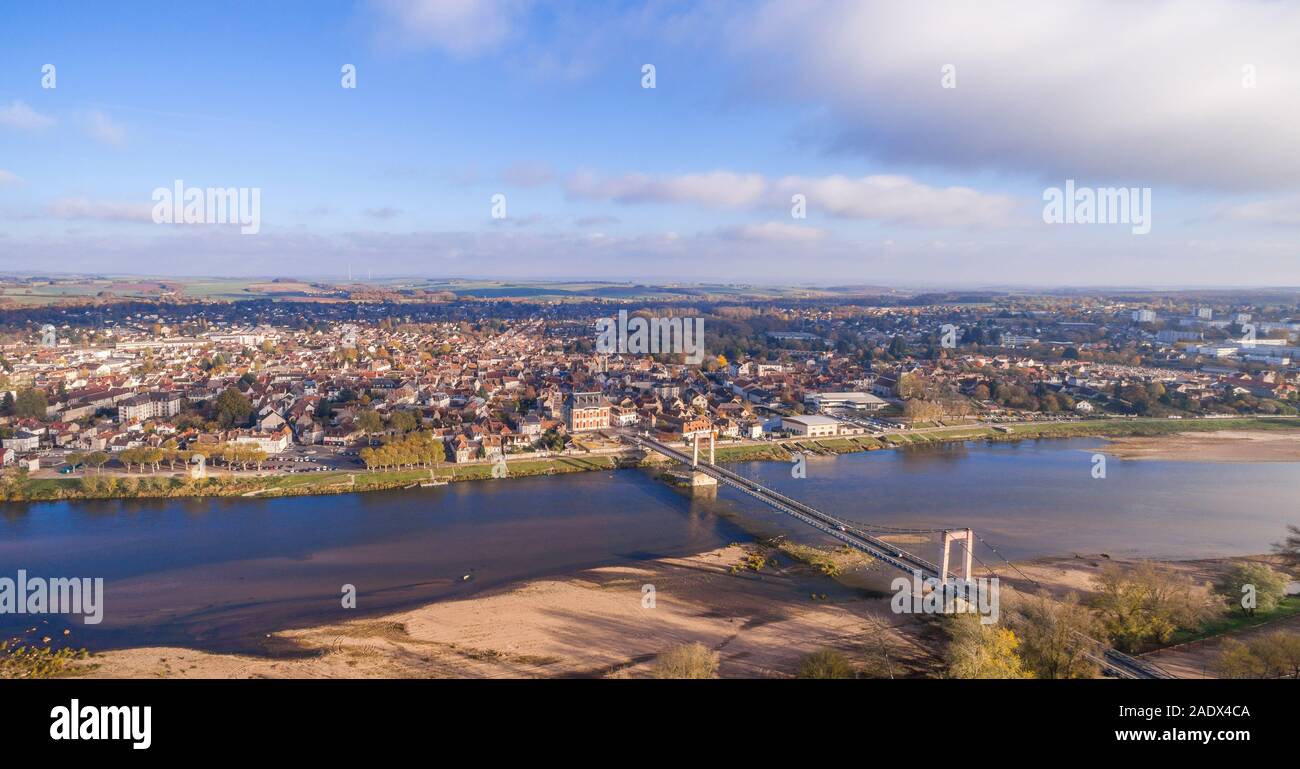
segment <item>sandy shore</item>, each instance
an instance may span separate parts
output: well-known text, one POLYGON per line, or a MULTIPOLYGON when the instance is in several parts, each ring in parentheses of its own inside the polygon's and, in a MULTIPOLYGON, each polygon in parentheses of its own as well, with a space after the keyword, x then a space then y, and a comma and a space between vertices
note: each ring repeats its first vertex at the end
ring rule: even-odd
POLYGON ((938 669, 932 626, 891 612, 886 598, 874 597, 779 554, 778 565, 756 572, 739 568, 750 547, 735 545, 694 556, 656 560, 637 565, 589 569, 567 578, 544 579, 465 600, 443 602, 381 617, 275 634, 297 645, 302 655, 273 658, 215 654, 179 648, 139 648, 94 654, 82 676, 105 678, 282 678, 597 677, 647 677, 657 654, 677 643, 700 641, 721 653, 721 677, 787 677, 794 674, 803 656, 822 647, 835 647, 878 676, 921 676, 938 669), (643 608, 643 585, 655 585, 654 608, 643 608))
POLYGON ((1112 439, 1102 451, 1126 459, 1149 459, 1218 462, 1300 462, 1300 433, 1288 431, 1243 431, 1225 430, 1216 432, 1182 433, 1158 437, 1130 437, 1112 439))
MULTIPOLYGON (((216 654, 175 647, 146 647, 98 653, 82 665, 79 676, 93 678, 521 678, 566 677, 642 678, 652 676, 655 655, 676 644, 699 641, 720 653, 719 677, 792 677, 806 654, 828 646, 844 652, 865 675, 876 677, 930 677, 941 673, 942 634, 933 618, 893 614, 885 592, 895 573, 875 563, 832 579, 779 551, 763 550, 778 562, 757 572, 745 567, 756 545, 733 545, 697 555, 585 570, 572 576, 542 579, 461 600, 439 602, 408 611, 274 634, 291 651, 276 657, 216 654), (654 585, 654 607, 644 606, 644 585, 654 585)), ((1074 554, 1019 563, 1016 569, 1000 567, 1004 612, 1017 593, 1044 590, 1057 597, 1073 592, 1083 599, 1093 590, 1099 570, 1113 559, 1104 554, 1074 554)), ((1143 655, 1180 677, 1210 677, 1220 638, 1143 655)), ((1234 558, 1165 563, 1169 567, 1200 585, 1215 580, 1234 558)), ((1268 629, 1300 629, 1300 616, 1273 623, 1268 629)), ((1256 630, 1232 635, 1245 641, 1256 630)))

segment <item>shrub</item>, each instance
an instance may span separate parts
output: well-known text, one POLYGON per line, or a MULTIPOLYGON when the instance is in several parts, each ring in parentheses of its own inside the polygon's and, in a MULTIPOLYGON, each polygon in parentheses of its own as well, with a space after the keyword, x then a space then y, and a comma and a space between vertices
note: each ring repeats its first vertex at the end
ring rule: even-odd
POLYGON ((697 642, 675 646, 658 656, 654 671, 655 677, 661 679, 706 679, 714 677, 718 667, 720 654, 697 642))
POLYGON ((834 649, 826 648, 814 652, 806 656, 801 663, 797 675, 800 679, 849 679, 857 677, 854 669, 847 658, 840 652, 834 649))
POLYGON ((1098 593, 1092 598, 1092 605, 1099 613, 1108 634, 1121 651, 1134 651, 1152 641, 1167 643, 1176 629, 1196 627, 1211 617, 1214 611, 1210 598, 1200 586, 1168 569, 1149 562, 1143 562, 1129 570, 1114 564, 1107 564, 1097 577, 1098 593))
POLYGON ((1285 595, 1287 582, 1286 577, 1266 564, 1257 562, 1243 562, 1233 566, 1215 586, 1216 592, 1223 597, 1232 610, 1239 609, 1247 616, 1253 615, 1257 610, 1267 613, 1276 609, 1285 595), (1247 605, 1246 598, 1253 595, 1254 605, 1247 605))
POLYGON ((945 655, 948 677, 966 679, 1013 679, 1032 678, 1034 674, 1024 668, 1023 662, 1016 652, 1020 642, 1014 632, 1009 629, 981 623, 978 615, 967 613, 950 616, 945 623, 950 639, 945 655))

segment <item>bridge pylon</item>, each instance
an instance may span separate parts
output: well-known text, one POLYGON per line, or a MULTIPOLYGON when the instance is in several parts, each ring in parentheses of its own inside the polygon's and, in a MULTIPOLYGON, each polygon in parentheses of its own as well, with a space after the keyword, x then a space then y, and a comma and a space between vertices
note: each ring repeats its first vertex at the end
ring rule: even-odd
MULTIPOLYGON (((699 462, 700 444, 701 432, 697 431, 692 435, 693 443, 692 468, 698 467, 699 462)), ((715 459, 715 439, 716 431, 708 431, 709 446, 708 451, 708 463, 711 465, 716 464, 715 459)))
POLYGON ((940 585, 947 584, 949 575, 950 557, 950 546, 952 542, 962 542, 964 553, 964 565, 962 579, 967 582, 972 581, 972 564, 974 537, 972 528, 953 530, 944 530, 942 538, 943 550, 942 563, 940 573, 940 585))

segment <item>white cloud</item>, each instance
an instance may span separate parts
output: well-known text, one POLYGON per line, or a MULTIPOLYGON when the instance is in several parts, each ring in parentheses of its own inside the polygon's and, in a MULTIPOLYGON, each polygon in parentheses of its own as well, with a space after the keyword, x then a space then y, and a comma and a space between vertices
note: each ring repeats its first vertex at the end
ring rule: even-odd
POLYGON ((542 163, 519 163, 506 168, 502 174, 502 179, 515 186, 528 188, 541 186, 552 181, 554 177, 554 172, 548 164, 542 163))
POLYGON ((15 100, 7 106, 0 106, 0 125, 3 125, 23 130, 37 130, 45 128, 51 125, 55 122, 53 118, 39 113, 34 110, 24 102, 15 100))
POLYGON ((12 172, 0 168, 0 185, 13 184, 21 183, 22 179, 12 172))
POLYGON ((368 217, 381 220, 388 220, 393 219, 399 216, 404 212, 399 209, 388 206, 372 208, 363 209, 363 213, 368 217))
POLYGON ((574 219, 574 224, 579 227, 591 227, 607 225, 616 225, 620 223, 620 218, 613 216, 600 214, 580 216, 574 219))
POLYGON ((780 179, 776 185, 787 202, 793 194, 805 194, 812 210, 824 210, 836 217, 925 226, 1004 226, 1010 223, 1015 201, 1007 196, 980 192, 970 188, 957 186, 938 188, 919 183, 905 176, 891 175, 874 175, 858 178, 835 175, 816 178, 790 176, 780 179))
POLYGON ((148 204, 138 204, 80 198, 62 198, 53 201, 46 206, 46 213, 58 219, 73 220, 129 221, 152 222, 152 207, 148 204))
POLYGON ((937 243, 928 236, 884 242, 846 240, 830 237, 806 244, 767 239, 742 242, 712 233, 684 237, 668 232, 627 235, 548 232, 507 227, 484 232, 429 231, 409 232, 355 231, 329 235, 267 228, 256 238, 243 237, 233 228, 179 227, 142 227, 126 233, 104 231, 26 236, 17 232, 0 251, 0 270, 22 270, 39 263, 58 264, 68 271, 134 270, 145 274, 236 275, 263 275, 272 263, 278 274, 345 275, 349 264, 386 264, 394 275, 483 276, 525 278, 600 278, 660 281, 668 274, 680 280, 802 282, 869 281, 897 285, 1078 285, 1135 284, 1238 285, 1249 284, 1294 285, 1300 282, 1300 262, 1295 259, 1293 239, 1245 240, 1234 238, 1183 244, 1165 254, 1152 254, 1147 240, 1131 237, 1096 244, 1069 238, 1046 260, 1040 247, 994 240, 959 238, 937 243), (1082 266, 1065 274, 1060 269, 1063 262, 1082 266), (1253 266, 1249 275, 1241 272, 1243 262, 1253 266))
POLYGON ((458 57, 471 57, 497 49, 511 36, 516 16, 525 8, 525 0, 372 0, 371 5, 378 14, 383 36, 404 46, 417 48, 434 47, 458 57))
POLYGON ((839 218, 925 226, 980 227, 1008 226, 1016 201, 1004 195, 984 193, 965 187, 932 187, 900 175, 876 175, 854 178, 837 175, 822 177, 787 176, 771 182, 760 174, 715 171, 706 173, 660 176, 637 174, 601 177, 586 171, 573 175, 565 185, 569 196, 628 204, 647 203, 686 203, 715 208, 773 211, 792 208, 792 195, 804 194, 810 216, 820 212, 839 218))
POLYGON ((1288 198, 1265 200, 1228 206, 1219 209, 1216 218, 1232 221, 1255 224, 1294 226, 1300 225, 1300 196, 1293 196, 1288 198))
POLYGON ((913 3, 768 0, 760 9, 733 23, 726 36, 766 93, 782 92, 792 100, 810 100, 825 120, 812 127, 828 147, 894 161, 1023 172, 1041 177, 1128 181, 1148 187, 1166 181, 1190 187, 1241 188, 1287 185, 1300 175, 1300 14, 1300 4, 1244 0, 1203 0, 1192 5, 1166 1, 1086 0, 996 0, 978 3, 956 0, 913 3), (956 88, 941 88, 941 67, 955 66, 956 88), (1247 65, 1254 67, 1255 88, 1242 87, 1247 65))
POLYGON ((724 239, 751 241, 780 242, 810 242, 820 240, 826 236, 824 230, 782 222, 765 222, 760 224, 738 226, 720 229, 715 235, 724 239))
POLYGON ((125 130, 123 126, 115 121, 103 111, 93 110, 85 113, 82 117, 85 130, 88 136, 103 143, 113 145, 121 144, 125 137, 125 130))
POLYGON ((621 203, 648 203, 659 202, 694 203, 711 207, 740 207, 758 203, 767 183, 760 174, 739 174, 725 171, 657 177, 634 173, 617 176, 601 177, 586 170, 573 175, 566 183, 566 190, 571 197, 613 201, 621 203))

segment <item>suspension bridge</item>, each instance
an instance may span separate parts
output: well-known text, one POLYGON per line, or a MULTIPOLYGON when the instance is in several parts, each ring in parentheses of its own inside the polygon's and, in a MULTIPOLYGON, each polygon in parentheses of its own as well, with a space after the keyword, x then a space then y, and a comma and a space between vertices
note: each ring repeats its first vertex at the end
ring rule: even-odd
MULTIPOLYGON (((841 542, 909 575, 919 574, 923 581, 935 580, 938 585, 966 588, 972 584, 972 560, 976 560, 994 577, 997 573, 974 553, 977 540, 1025 579, 1037 586, 1042 586, 1004 557, 969 528, 913 528, 849 522, 827 514, 715 463, 714 436, 711 431, 699 431, 686 437, 694 439, 693 453, 689 454, 644 434, 639 435, 623 434, 622 439, 644 450, 658 453, 716 481, 741 492, 841 542), (942 563, 937 564, 886 540, 881 536, 906 535, 941 535, 943 547, 942 563), (964 557, 960 577, 950 571, 950 545, 960 543, 964 557), (707 461, 701 461, 700 440, 704 436, 709 440, 707 461)), ((1096 639, 1076 633, 1082 654, 1116 677, 1138 679, 1170 678, 1174 677, 1151 663, 1123 653, 1096 639)))

